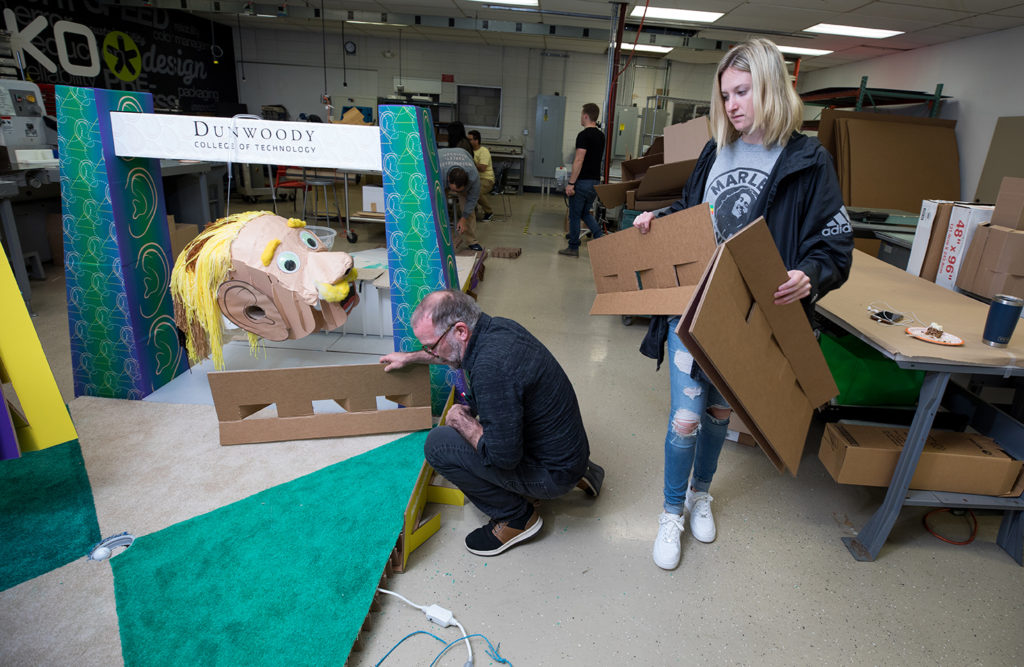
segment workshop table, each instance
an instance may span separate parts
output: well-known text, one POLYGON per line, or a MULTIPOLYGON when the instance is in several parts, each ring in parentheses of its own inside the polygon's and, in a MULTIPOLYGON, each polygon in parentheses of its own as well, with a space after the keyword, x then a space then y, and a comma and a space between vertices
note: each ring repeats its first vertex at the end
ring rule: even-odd
POLYGON ((875 560, 883 546, 903 506, 998 509, 1005 512, 996 542, 1020 564, 1024 565, 1024 499, 941 492, 908 490, 925 442, 940 404, 955 412, 966 414, 971 427, 995 440, 1009 454, 1018 460, 1024 458, 1024 425, 949 380, 952 374, 990 375, 1019 378, 1024 376, 1024 324, 1019 325, 1007 348, 993 348, 981 341, 988 305, 912 275, 856 250, 849 282, 817 303, 818 311, 836 325, 852 333, 898 364, 900 368, 926 371, 910 430, 884 501, 857 536, 842 538, 855 560, 875 560), (950 346, 920 341, 904 333, 907 324, 885 325, 869 319, 868 305, 914 315, 925 326, 934 321, 965 341, 963 346, 950 346))

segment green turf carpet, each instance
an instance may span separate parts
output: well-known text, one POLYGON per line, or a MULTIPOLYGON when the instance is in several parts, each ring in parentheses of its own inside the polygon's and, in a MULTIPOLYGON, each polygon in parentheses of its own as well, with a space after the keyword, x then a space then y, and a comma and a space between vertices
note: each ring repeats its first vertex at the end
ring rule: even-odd
POLYGON ((136 540, 132 546, 111 559, 125 665, 343 665, 372 602, 373 594, 402 527, 403 514, 423 461, 424 432, 415 433, 361 455, 136 540))
POLYGON ((84 558, 91 547, 100 540, 98 520, 78 439, 63 444, 23 454, 20 458, 0 461, 0 591, 4 590, 69 563, 77 558, 84 558))

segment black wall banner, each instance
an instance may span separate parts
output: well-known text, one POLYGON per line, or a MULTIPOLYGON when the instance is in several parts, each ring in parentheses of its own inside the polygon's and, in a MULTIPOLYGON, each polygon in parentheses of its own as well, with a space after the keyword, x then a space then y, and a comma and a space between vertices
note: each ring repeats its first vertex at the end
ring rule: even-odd
POLYGON ((28 80, 35 82, 153 93, 156 109, 174 109, 193 114, 216 113, 238 103, 231 28, 181 11, 146 7, 117 6, 98 0, 0 0, 4 28, 11 33, 11 47, 28 80))

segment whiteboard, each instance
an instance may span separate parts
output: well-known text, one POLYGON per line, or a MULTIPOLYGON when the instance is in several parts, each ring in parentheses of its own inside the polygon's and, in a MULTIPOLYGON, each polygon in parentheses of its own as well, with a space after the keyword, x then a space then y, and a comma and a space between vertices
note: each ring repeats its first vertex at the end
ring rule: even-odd
MULTIPOLYGON (((249 113, 258 114, 263 105, 281 104, 287 109, 292 120, 297 120, 300 113, 315 114, 327 120, 320 98, 324 88, 324 72, 322 66, 304 66, 245 62, 243 67, 245 75, 244 81, 239 75, 239 101, 247 105, 249 113)), ((377 71, 348 68, 344 78, 342 68, 329 66, 327 73, 327 89, 335 108, 332 112, 332 120, 338 120, 341 107, 349 105, 369 106, 375 109, 377 104, 377 71)))

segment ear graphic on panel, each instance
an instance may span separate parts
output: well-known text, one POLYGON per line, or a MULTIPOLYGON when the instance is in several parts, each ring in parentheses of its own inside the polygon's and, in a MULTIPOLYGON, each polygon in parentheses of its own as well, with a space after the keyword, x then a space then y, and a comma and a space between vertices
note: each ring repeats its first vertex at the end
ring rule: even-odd
POLYGON ((175 262, 171 282, 176 324, 185 334, 190 362, 194 364, 212 354, 216 369, 223 369, 223 332, 221 315, 249 334, 250 344, 255 347, 259 338, 275 341, 301 338, 317 331, 336 329, 342 325, 359 300, 352 284, 357 275, 351 256, 343 252, 329 252, 315 233, 302 220, 277 216, 265 211, 251 211, 226 217, 211 224, 185 247, 175 262))

